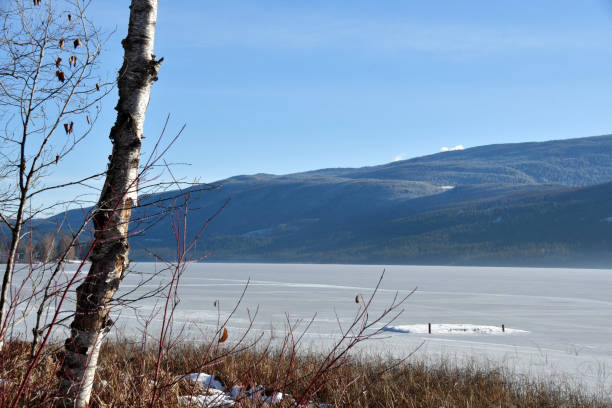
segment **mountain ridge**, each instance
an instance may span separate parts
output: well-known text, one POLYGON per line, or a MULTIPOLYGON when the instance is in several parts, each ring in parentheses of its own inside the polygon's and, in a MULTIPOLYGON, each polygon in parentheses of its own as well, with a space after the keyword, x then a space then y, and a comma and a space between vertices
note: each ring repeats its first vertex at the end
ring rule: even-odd
MULTIPOLYGON (((210 191, 199 191, 199 186, 188 189, 191 193, 188 236, 193 237, 201 223, 213 214, 231 197, 230 202, 209 226, 194 256, 214 251, 210 259, 218 261, 263 261, 286 262, 489 264, 544 265, 563 264, 575 266, 612 265, 612 253, 607 249, 612 241, 612 223, 600 221, 612 215, 606 204, 612 200, 612 135, 553 141, 488 145, 434 154, 381 165, 356 168, 330 168, 282 175, 260 174, 235 176, 213 183, 221 187, 210 191)), ((133 258, 139 260, 151 259, 151 252, 169 256, 174 252, 170 220, 166 217, 147 227, 146 232, 130 239, 133 258)), ((148 219, 157 209, 147 205, 177 192, 168 192, 142 198, 143 207, 134 209, 134 219, 148 219)), ((67 218, 73 224, 83 217, 81 212, 68 211, 67 218)))

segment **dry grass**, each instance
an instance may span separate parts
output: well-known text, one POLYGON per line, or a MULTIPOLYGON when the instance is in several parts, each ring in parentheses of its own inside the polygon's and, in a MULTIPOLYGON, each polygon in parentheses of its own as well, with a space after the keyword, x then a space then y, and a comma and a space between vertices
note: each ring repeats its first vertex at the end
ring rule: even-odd
MULTIPOLYGON (((471 366, 456 369, 442 363, 433 367, 418 363, 404 363, 397 365, 390 361, 376 358, 358 359, 350 358, 336 369, 323 374, 325 382, 312 399, 338 407, 472 407, 610 407, 608 403, 582 393, 565 384, 550 385, 526 380, 507 380, 499 371, 471 366)), ((263 350, 245 350, 216 360, 224 351, 203 345, 179 344, 162 358, 157 401, 155 407, 178 407, 177 397, 202 391, 181 378, 184 374, 202 371, 218 376, 228 388, 237 384, 250 385, 263 384, 270 391, 281 391, 297 397, 303 394, 312 382, 312 375, 320 366, 322 357, 312 353, 302 356, 263 350)), ((157 349, 142 350, 142 345, 125 341, 104 344, 98 377, 90 407, 150 407, 154 381, 154 371, 157 361, 157 349)), ((48 347, 32 377, 21 407, 52 406, 56 379, 55 371, 59 366, 61 356, 58 345, 48 347)), ((5 382, 0 387, 0 407, 8 407, 27 365, 29 342, 13 342, 8 344, 0 354, 0 371, 5 382)), ((261 403, 244 400, 235 405, 240 407, 265 406, 261 403)), ((292 406, 286 398, 278 407, 292 406)))

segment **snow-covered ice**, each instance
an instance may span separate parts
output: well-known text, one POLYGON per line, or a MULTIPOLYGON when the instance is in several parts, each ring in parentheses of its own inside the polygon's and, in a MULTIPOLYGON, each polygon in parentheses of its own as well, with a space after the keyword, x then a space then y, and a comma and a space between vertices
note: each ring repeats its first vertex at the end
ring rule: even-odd
MULTIPOLYGON (((250 277, 250 284, 240 309, 228 324, 228 345, 250 324, 246 308, 259 307, 252 333, 283 333, 286 311, 292 320, 309 321, 316 312, 316 318, 303 340, 304 347, 326 348, 338 338, 338 317, 342 326, 349 324, 359 306, 354 300, 356 295, 368 296, 384 268, 386 273, 380 290, 370 309, 370 317, 383 310, 398 290, 401 296, 419 287, 403 307, 406 311, 392 323, 381 322, 380 329, 386 324, 399 329, 419 323, 443 323, 478 325, 480 331, 462 331, 428 334, 424 325, 420 331, 414 326, 410 334, 397 331, 385 331, 381 339, 364 343, 358 351, 362 352, 405 357, 421 346, 411 359, 435 362, 443 360, 459 364, 475 362, 536 378, 554 379, 558 377, 586 385, 592 390, 612 395, 612 310, 612 271, 591 269, 421 266, 267 264, 224 264, 202 263, 189 266, 182 277, 181 302, 174 318, 176 324, 193 324, 193 338, 204 340, 201 333, 214 333, 219 317, 212 303, 218 299, 222 306, 221 319, 225 317, 242 292, 245 283, 250 277), (496 334, 502 323, 509 329, 506 333, 496 334), (486 331, 487 326, 497 328, 486 331)), ((130 330, 129 314, 123 313, 117 325, 126 332, 130 330)), ((136 281, 128 275, 119 290, 132 290, 136 281)), ((154 269, 154 264, 134 264, 134 269, 146 272, 154 269)), ((154 302, 140 304, 140 311, 147 315, 154 307, 154 302)), ((156 330, 153 321, 149 330, 156 330)))
MULTIPOLYGON (((505 328, 503 331, 501 326, 478 325, 472 324, 445 324, 431 323, 431 334, 444 335, 499 335, 522 334, 528 333, 528 331, 519 329, 505 328)), ((414 324, 410 325, 385 326, 382 330, 393 332, 410 334, 429 334, 429 328, 428 324, 414 324)))
MULTIPOLYGON (((247 308, 259 310, 251 331, 254 336, 263 332, 282 338, 287 312, 292 322, 300 319, 305 322, 317 315, 302 341, 304 348, 324 349, 338 340, 338 322, 344 327, 351 322, 356 311, 363 303, 355 304, 356 295, 368 297, 382 271, 387 270, 381 288, 369 311, 371 317, 384 310, 397 291, 402 296, 419 287, 403 307, 406 311, 392 323, 384 322, 378 325, 411 330, 409 334, 399 331, 385 331, 380 339, 363 343, 359 352, 405 357, 420 347, 411 359, 435 362, 472 363, 477 362, 521 375, 553 380, 558 377, 584 384, 596 392, 612 395, 612 299, 612 270, 553 268, 466 267, 377 265, 240 264, 198 263, 188 266, 182 277, 179 292, 181 303, 174 316, 175 325, 185 325, 184 335, 194 341, 218 340, 215 335, 219 318, 226 318, 243 291, 245 283, 250 277, 250 284, 239 309, 227 325, 229 336, 226 344, 233 344, 250 324, 247 308), (461 331, 427 334, 424 328, 417 332, 414 324, 438 323, 471 324, 481 328, 478 332, 461 331), (485 331, 484 326, 501 327, 502 322, 509 329, 505 335, 485 331), (219 316, 213 305, 216 299, 222 305, 219 316), (511 333, 512 328, 526 333, 511 333)), ((141 328, 136 317, 125 311, 116 319, 116 328, 124 333, 139 336, 141 328)), ((128 274, 122 283, 119 295, 134 289, 140 279, 139 274, 128 274)), ((138 310, 141 316, 148 316, 156 306, 154 298, 140 302, 138 310)), ((131 266, 138 272, 149 273, 162 267, 151 263, 135 263, 131 266)), ((163 274, 140 290, 150 290, 169 278, 163 274)), ((161 327, 159 319, 149 324, 149 332, 158 332, 161 327)))

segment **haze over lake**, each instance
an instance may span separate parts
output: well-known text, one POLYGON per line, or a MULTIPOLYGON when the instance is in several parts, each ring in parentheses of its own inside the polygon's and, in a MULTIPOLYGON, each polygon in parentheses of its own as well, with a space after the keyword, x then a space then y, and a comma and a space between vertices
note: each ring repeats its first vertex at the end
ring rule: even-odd
MULTIPOLYGON (((471 267, 269 264, 227 264, 202 263, 189 265, 181 280, 180 303, 176 313, 175 324, 190 323, 187 335, 196 340, 206 338, 219 317, 213 306, 215 300, 219 300, 223 317, 231 310, 241 294, 248 279, 250 283, 237 313, 229 322, 230 342, 248 326, 247 307, 252 311, 259 307, 252 333, 283 334, 287 313, 292 321, 316 317, 305 339, 309 346, 324 347, 339 335, 336 313, 343 325, 350 322, 358 306, 354 301, 357 294, 370 295, 383 269, 386 275, 372 308, 373 316, 392 300, 397 290, 401 296, 419 287, 404 305, 405 312, 392 324, 400 325, 452 323, 499 327, 503 323, 506 328, 528 331, 520 334, 422 334, 385 332, 383 338, 367 343, 362 349, 400 357, 406 355, 425 342, 413 358, 435 361, 446 358, 457 364, 472 360, 535 376, 567 376, 576 381, 585 383, 591 390, 609 393, 612 388, 612 300, 612 270, 471 267)), ((123 311, 116 325, 129 332, 140 331, 140 325, 131 312, 123 311)), ((138 312, 147 316, 155 306, 156 300, 150 299, 139 303, 138 312)), ((151 263, 133 264, 134 271, 149 272, 161 266, 151 263)), ((137 275, 131 275, 122 284, 121 291, 129 290, 137 280, 137 275)))

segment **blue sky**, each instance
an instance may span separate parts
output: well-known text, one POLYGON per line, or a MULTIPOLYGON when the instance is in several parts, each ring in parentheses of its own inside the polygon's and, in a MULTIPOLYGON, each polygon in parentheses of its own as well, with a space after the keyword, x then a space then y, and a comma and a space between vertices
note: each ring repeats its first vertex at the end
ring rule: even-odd
MULTIPOLYGON (((167 113, 171 115, 170 134, 186 123, 186 131, 168 155, 166 160, 191 164, 173 169, 179 177, 209 182, 234 175, 264 172, 280 174, 329 167, 373 165, 438 152, 442 147, 463 146, 579 137, 612 133, 612 5, 604 0, 504 1, 285 1, 255 0, 251 1, 165 0, 159 6, 156 54, 165 58, 158 81, 153 88, 146 126, 146 149, 158 136, 167 113)), ((115 91, 104 104, 104 114, 87 144, 55 174, 57 178, 104 168, 111 147, 107 135, 114 118, 115 91)), ((121 64, 122 52, 120 41, 125 35, 128 16, 127 1, 93 0, 92 17, 106 32, 117 28, 107 44, 103 72, 111 78, 121 64)))

